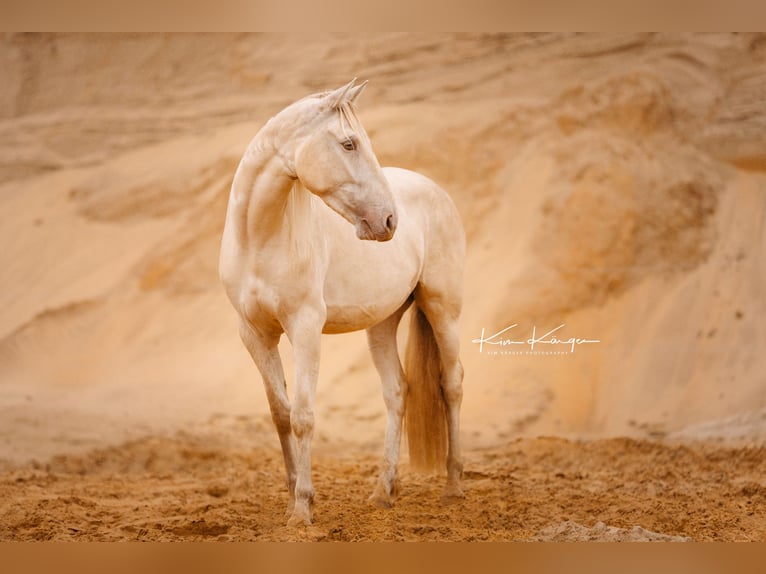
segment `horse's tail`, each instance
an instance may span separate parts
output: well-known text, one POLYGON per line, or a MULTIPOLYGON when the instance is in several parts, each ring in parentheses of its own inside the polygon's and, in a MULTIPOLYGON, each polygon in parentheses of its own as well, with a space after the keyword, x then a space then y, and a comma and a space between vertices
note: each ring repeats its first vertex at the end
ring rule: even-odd
POLYGON ((409 337, 405 355, 405 378, 408 384, 408 390, 405 412, 405 422, 411 466, 417 470, 430 471, 444 468, 447 448, 447 432, 445 412, 445 403, 441 387, 441 366, 439 352, 431 325, 421 309, 415 305, 412 314, 409 337))

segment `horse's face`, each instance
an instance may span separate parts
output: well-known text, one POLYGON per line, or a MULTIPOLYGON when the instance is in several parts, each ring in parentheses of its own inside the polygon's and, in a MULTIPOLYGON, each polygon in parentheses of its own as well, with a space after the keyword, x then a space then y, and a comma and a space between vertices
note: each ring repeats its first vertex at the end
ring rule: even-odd
POLYGON ((326 204, 355 226, 357 237, 368 240, 387 241, 393 237, 397 223, 397 215, 393 196, 364 129, 354 113, 353 102, 365 85, 351 87, 353 83, 319 98, 313 116, 306 124, 305 134, 295 152, 295 173, 308 190, 320 197, 326 204))

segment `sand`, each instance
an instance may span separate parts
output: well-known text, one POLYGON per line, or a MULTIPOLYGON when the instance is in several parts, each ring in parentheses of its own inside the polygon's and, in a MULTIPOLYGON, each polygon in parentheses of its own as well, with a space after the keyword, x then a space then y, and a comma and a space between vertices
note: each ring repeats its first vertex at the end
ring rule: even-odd
POLYGON ((266 429, 243 419, 227 425, 229 432, 184 434, 171 438, 151 437, 93 451, 85 456, 59 456, 44 464, 14 470, 0 475, 0 540, 61 540, 124 541, 128 540, 311 541, 766 541, 766 487, 762 482, 766 466, 763 448, 730 449, 706 446, 666 445, 629 439, 606 439, 584 442, 555 438, 517 439, 490 449, 474 449, 467 455, 464 485, 467 499, 450 505, 441 504, 441 479, 415 474, 404 465, 397 504, 391 509, 376 509, 365 502, 376 480, 378 457, 324 446, 314 455, 315 515, 311 528, 287 528, 284 517, 287 495, 277 439, 238 441, 233 432, 259 437, 266 429))
MULTIPOLYGON (((7 35, 0 39, 0 270, 0 483, 6 494, 0 516, 1 539, 445 539, 651 539, 655 535, 707 540, 762 540, 763 452, 766 436, 766 341, 763 252, 766 243, 766 37, 762 35, 389 35, 235 35, 7 35), (370 80, 358 112, 382 164, 413 168, 437 180, 452 194, 469 236, 461 351, 466 371, 463 422, 469 498, 455 507, 439 507, 436 484, 403 468, 403 497, 390 514, 364 507, 382 445, 384 406, 363 333, 325 337, 316 410, 317 523, 305 533, 282 528, 284 502, 278 447, 259 377, 237 336, 236 318, 217 280, 217 254, 229 186, 240 155, 259 127, 283 106, 309 93, 341 85, 354 76, 370 80), (515 323, 518 339, 564 324, 561 335, 599 340, 568 353, 498 354, 471 341, 515 323), (550 469, 546 457, 560 458, 563 470, 550 469)), ((291 377, 290 347, 283 343, 287 375, 291 377)))

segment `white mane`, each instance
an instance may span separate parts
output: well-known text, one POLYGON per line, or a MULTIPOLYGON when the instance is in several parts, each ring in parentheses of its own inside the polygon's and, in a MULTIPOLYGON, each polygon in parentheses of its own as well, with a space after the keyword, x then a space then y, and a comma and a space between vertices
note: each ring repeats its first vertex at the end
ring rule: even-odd
POLYGON ((308 257, 311 247, 311 236, 310 238, 313 196, 302 184, 299 179, 296 179, 289 193, 285 213, 285 226, 288 232, 290 250, 290 254, 301 259, 308 257))

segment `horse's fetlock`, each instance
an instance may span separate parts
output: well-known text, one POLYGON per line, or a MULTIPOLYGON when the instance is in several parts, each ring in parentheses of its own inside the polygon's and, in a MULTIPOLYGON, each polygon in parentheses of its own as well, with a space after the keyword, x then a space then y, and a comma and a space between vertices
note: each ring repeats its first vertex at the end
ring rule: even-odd
POLYGON ((295 496, 296 500, 306 501, 310 504, 313 503, 314 495, 314 491, 313 487, 298 487, 295 491, 295 496))
POLYGON ((462 477, 463 471, 463 463, 458 460, 450 460, 447 465, 448 469, 448 475, 451 476, 462 477))

